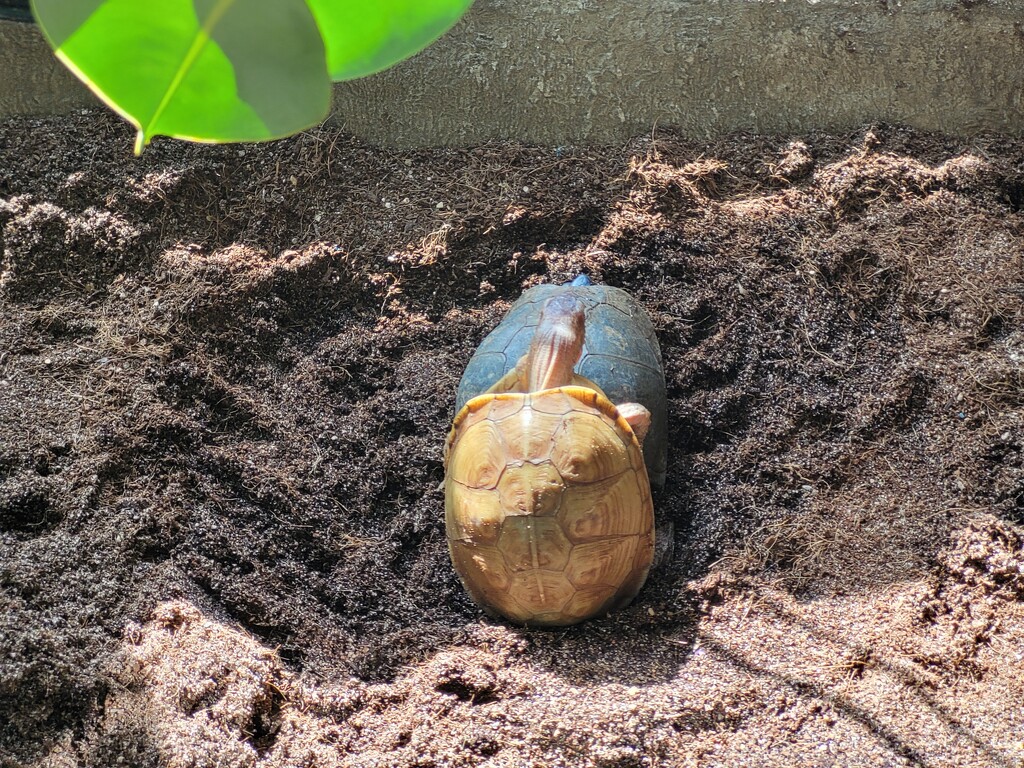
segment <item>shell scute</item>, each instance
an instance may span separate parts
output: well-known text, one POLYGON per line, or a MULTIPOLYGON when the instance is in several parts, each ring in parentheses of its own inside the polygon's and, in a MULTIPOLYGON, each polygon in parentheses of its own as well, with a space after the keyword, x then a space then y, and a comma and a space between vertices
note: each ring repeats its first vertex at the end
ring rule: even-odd
POLYGON ((497 486, 507 463, 507 454, 500 431, 494 422, 486 418, 470 424, 458 437, 458 451, 453 452, 449 457, 448 475, 454 481, 471 488, 492 489, 497 486))
POLYGON ((582 543, 603 537, 628 535, 637 531, 636 510, 644 507, 645 495, 635 472, 627 471, 604 482, 574 487, 567 490, 565 501, 560 508, 558 516, 569 539, 575 543, 582 543))
POLYGON ((574 596, 575 589, 562 571, 542 570, 532 570, 515 574, 512 578, 509 591, 510 601, 522 610, 519 620, 525 623, 538 624, 551 622, 550 617, 546 622, 541 616, 559 616, 563 608, 574 596))
POLYGON ((474 598, 489 605, 508 593, 512 576, 504 566, 504 561, 496 546, 490 546, 449 539, 449 546, 452 559, 474 598))
POLYGON ((597 417, 589 413, 575 411, 564 416, 554 438, 554 445, 551 450, 551 460, 563 478, 572 483, 594 483, 615 475, 632 466, 626 444, 613 424, 607 418, 597 417))
POLYGON ((496 423, 505 447, 507 463, 535 462, 545 459, 550 455, 553 436, 563 419, 561 415, 538 412, 527 402, 522 409, 496 423))
POLYGON ((505 515, 499 498, 492 489, 468 488, 455 481, 446 485, 446 527, 450 538, 473 544, 494 545, 497 541, 505 515))
POLYGON ((514 573, 538 569, 562 571, 567 565, 573 546, 555 518, 507 517, 503 523, 498 541, 498 547, 510 571, 514 573))
POLYGON ((572 598, 562 609, 563 616, 571 622, 577 622, 593 616, 602 614, 608 611, 616 593, 616 589, 602 586, 580 589, 576 589, 572 598))
POLYGON ((536 464, 527 462, 520 465, 507 467, 497 487, 499 504, 504 516, 523 516, 530 515, 539 517, 552 516, 558 512, 565 489, 565 483, 553 465, 549 461, 536 464))
POLYGON ((535 395, 530 398, 530 406, 536 411, 540 413, 556 415, 562 415, 570 413, 578 408, 578 403, 574 402, 568 395, 561 391, 556 390, 548 392, 545 392, 540 395, 535 395))
POLYGON ((638 545, 638 536, 627 536, 599 540, 576 545, 566 571, 566 576, 578 590, 593 587, 607 587, 611 595, 633 570, 634 560, 638 545))

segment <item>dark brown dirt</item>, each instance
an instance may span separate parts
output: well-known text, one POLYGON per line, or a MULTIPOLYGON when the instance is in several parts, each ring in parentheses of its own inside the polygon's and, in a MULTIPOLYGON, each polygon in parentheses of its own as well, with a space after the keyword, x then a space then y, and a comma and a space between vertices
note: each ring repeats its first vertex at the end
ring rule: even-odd
POLYGON ((130 157, 131 132, 109 116, 0 124, 0 766, 1022 766, 1024 756, 1024 142, 987 136, 967 143, 884 126, 850 136, 738 137, 701 145, 660 133, 620 148, 491 146, 405 153, 368 147, 328 128, 262 147, 201 147, 158 141, 141 160, 130 157), (671 425, 670 479, 655 508, 675 523, 675 555, 626 611, 566 631, 521 630, 485 618, 463 593, 446 557, 440 459, 458 378, 473 349, 524 287, 582 273, 634 292, 653 315, 667 363, 671 425))

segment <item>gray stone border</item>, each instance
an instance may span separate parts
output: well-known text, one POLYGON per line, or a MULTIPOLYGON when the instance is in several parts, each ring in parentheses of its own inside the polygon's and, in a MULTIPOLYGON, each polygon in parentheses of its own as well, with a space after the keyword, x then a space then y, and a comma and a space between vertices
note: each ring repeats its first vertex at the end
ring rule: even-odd
MULTIPOLYGON (((963 137, 985 131, 1020 134, 1024 125, 1024 0, 923 0, 854 2, 841 0, 479 0, 464 20, 438 44, 388 72, 336 87, 333 121, 367 140, 399 146, 470 144, 509 138, 548 145, 615 142, 657 126, 675 126, 688 136, 707 137, 735 131, 800 133, 811 130, 844 130, 873 121, 897 122, 963 137)), ((0 21, 0 116, 62 114, 97 102, 55 61, 34 26, 0 21)))

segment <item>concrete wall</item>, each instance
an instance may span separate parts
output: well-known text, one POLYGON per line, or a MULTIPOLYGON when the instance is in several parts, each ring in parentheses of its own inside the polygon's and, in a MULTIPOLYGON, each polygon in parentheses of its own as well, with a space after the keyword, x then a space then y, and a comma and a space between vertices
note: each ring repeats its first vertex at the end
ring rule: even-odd
POLYGON ((30 24, 0 20, 0 118, 16 115, 31 115, 60 114, 78 108, 100 104, 87 89, 57 61, 39 31, 30 24))
MULTIPOLYGON (((874 121, 892 121, 963 136, 989 130, 1016 134, 1024 132, 1024 0, 865 0, 500 0, 478 0, 468 16, 437 45, 386 73, 336 86, 334 119, 348 130, 370 140, 396 145, 461 144, 510 138, 552 145, 582 142, 615 142, 657 126, 674 125, 696 138, 737 130, 797 133, 811 129, 843 129, 874 121)), ((33 27, 0 21, 0 116, 67 111, 94 101, 56 62, 33 27)))

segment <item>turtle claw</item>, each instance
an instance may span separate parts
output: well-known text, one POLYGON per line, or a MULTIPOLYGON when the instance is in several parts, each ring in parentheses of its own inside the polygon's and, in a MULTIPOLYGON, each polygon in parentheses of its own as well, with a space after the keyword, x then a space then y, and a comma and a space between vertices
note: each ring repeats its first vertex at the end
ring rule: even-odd
POLYGON ((663 519, 655 521, 655 544, 652 564, 652 568, 659 569, 671 563, 674 551, 674 523, 670 520, 663 519))

